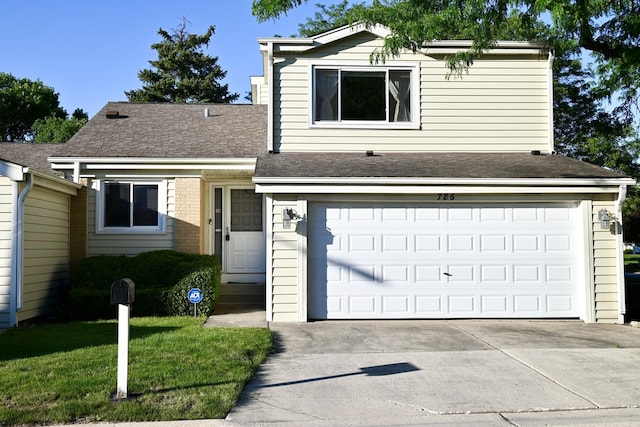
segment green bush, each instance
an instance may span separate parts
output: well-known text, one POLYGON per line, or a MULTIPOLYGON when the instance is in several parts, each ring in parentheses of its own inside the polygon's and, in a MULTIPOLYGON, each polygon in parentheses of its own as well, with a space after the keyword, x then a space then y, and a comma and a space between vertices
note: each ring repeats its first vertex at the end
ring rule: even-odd
POLYGON ((187 291, 193 287, 199 287, 203 292, 206 300, 199 304, 204 306, 198 309, 202 314, 211 313, 219 291, 221 269, 219 261, 215 256, 190 254, 169 250, 159 250, 140 254, 134 257, 118 256, 97 256, 84 259, 76 267, 72 275, 70 295, 59 311, 58 318, 65 320, 89 320, 114 318, 117 313, 116 307, 110 304, 111 283, 122 278, 130 278, 135 284, 135 301, 132 307, 132 316, 157 316, 178 314, 173 307, 181 306, 178 302, 167 303, 167 296, 173 291, 171 299, 178 301, 177 288, 184 289, 183 299, 191 306, 193 314, 193 305, 187 301, 187 291), (203 280, 207 282, 207 286, 202 285, 203 280))
POLYGON ((202 301, 196 305, 196 314, 199 316, 208 316, 213 313, 214 305, 217 298, 216 291, 216 275, 213 269, 202 269, 193 272, 184 277, 171 289, 163 293, 163 303, 164 311, 170 315, 194 315, 194 304, 188 301, 187 295, 189 290, 196 287, 202 291, 202 301))
POLYGON ((71 280, 73 289, 83 288, 81 289, 107 289, 114 281, 128 276, 127 275, 132 269, 134 258, 125 256, 93 256, 80 261, 74 268, 71 280))

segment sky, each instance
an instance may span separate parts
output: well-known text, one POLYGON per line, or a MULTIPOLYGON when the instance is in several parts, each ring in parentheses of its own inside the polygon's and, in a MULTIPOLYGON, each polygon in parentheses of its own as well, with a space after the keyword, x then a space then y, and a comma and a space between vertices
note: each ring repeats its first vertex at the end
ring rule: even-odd
MULTIPOLYGON (((141 88, 142 84, 137 75, 139 70, 151 67, 148 61, 157 59, 157 52, 150 47, 161 39, 157 32, 161 28, 169 32, 179 27, 182 17, 188 21, 187 32, 194 34, 204 34, 210 25, 215 26, 215 32, 205 53, 218 57, 218 64, 228 73, 221 83, 228 84, 230 92, 241 94, 238 102, 248 102, 243 98, 250 89, 250 75, 262 75, 262 64, 257 38, 277 35, 290 36, 298 33, 298 24, 306 21, 317 9, 313 0, 291 11, 280 19, 259 24, 251 12, 252 0, 0 0, 0 72, 8 73, 18 78, 38 79, 58 93, 61 106, 70 114, 77 108, 81 108, 92 118, 108 101, 126 101, 125 91, 141 88)), ((338 0, 328 0, 325 4, 339 3, 338 0)))

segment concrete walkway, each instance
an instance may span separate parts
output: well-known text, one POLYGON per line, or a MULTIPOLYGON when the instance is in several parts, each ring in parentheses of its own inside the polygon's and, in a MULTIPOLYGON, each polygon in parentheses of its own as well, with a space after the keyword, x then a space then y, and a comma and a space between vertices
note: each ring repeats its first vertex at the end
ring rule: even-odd
POLYGON ((349 425, 478 425, 495 426, 580 425, 640 425, 640 329, 627 326, 591 324, 575 321, 330 321, 301 324, 269 324, 277 341, 277 350, 260 369, 245 390, 243 397, 226 419, 229 423, 242 425, 291 425, 314 426, 349 425))

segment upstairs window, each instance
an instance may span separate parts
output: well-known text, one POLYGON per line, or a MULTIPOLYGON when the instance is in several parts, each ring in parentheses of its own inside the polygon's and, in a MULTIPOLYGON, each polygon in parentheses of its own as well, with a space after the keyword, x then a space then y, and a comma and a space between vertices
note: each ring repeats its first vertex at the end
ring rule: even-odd
POLYGON ((102 233, 137 233, 164 232, 164 214, 166 210, 166 184, 162 182, 137 182, 107 181, 102 183, 98 199, 97 224, 97 232, 102 233))
POLYGON ((417 95, 415 68, 386 67, 325 67, 315 66, 313 70, 313 124, 321 125, 342 124, 382 125, 392 127, 413 127, 416 121, 417 95))

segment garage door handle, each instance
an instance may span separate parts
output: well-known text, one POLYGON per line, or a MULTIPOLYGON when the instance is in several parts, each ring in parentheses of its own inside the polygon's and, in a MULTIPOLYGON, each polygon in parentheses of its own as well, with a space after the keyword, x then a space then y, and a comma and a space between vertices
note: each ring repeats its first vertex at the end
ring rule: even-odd
POLYGON ((445 276, 451 277, 453 275, 451 274, 446 272, 442 274, 446 275, 445 276))

